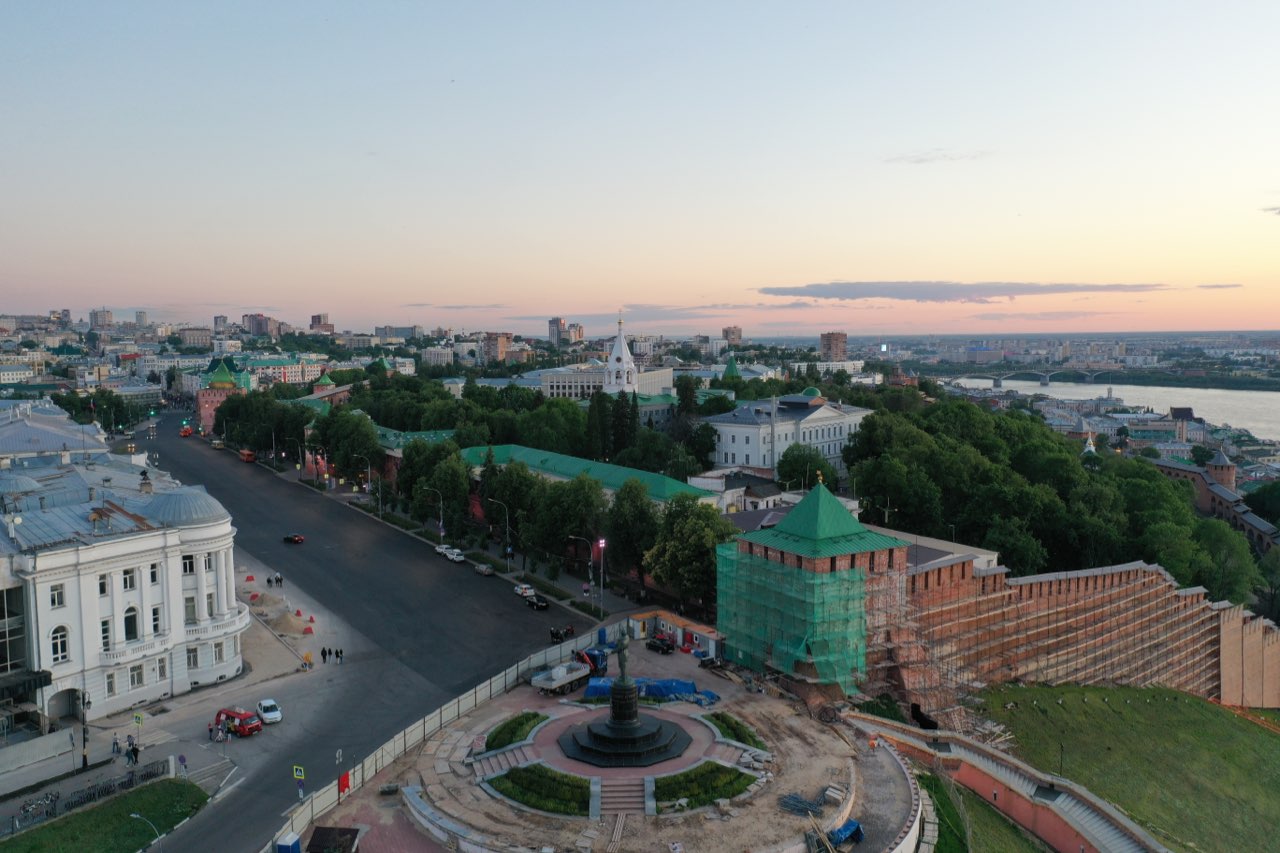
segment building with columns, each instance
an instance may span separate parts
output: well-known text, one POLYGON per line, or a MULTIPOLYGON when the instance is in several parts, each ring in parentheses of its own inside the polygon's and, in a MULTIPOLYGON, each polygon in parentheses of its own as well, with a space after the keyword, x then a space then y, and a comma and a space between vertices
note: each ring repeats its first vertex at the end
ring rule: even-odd
POLYGON ((70 454, 57 452, 28 456, 0 454, 0 502, 4 506, 0 534, 0 592, 7 609, 7 631, 0 652, 0 700, 25 711, 14 722, 47 729, 50 722, 65 717, 79 719, 88 699, 88 720, 180 694, 233 677, 242 671, 241 636, 251 622, 247 606, 235 600, 234 528, 227 510, 202 489, 182 486, 161 472, 97 448, 70 454))
POLYGON ((623 320, 619 317, 617 335, 607 360, 603 362, 593 360, 587 363, 551 369, 539 372, 541 390, 547 398, 562 397, 586 400, 599 390, 614 396, 620 392, 644 395, 660 395, 673 387, 673 372, 670 367, 640 372, 622 330, 623 320))

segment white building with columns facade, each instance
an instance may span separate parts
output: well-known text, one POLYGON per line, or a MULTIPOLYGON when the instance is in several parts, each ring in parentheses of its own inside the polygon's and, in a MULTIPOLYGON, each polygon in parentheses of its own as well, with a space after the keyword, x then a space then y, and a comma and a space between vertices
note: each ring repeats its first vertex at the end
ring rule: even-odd
POLYGON ((0 592, 11 605, 8 641, 0 661, 0 690, 14 707, 36 707, 43 725, 60 718, 81 718, 87 698, 89 720, 180 694, 236 676, 242 671, 241 636, 251 623, 248 607, 235 599, 234 528, 226 508, 200 488, 185 487, 155 469, 142 467, 102 449, 22 457, 4 455, 0 442, 0 501, 4 523, 0 531, 0 592))

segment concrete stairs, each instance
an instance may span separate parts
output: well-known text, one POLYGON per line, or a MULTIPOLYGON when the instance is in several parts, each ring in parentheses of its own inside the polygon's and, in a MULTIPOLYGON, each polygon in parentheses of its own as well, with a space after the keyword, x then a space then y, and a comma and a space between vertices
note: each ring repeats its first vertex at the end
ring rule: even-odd
POLYGON ((485 755, 481 757, 472 764, 476 776, 481 779, 501 774, 514 767, 523 765, 535 760, 536 756, 526 746, 518 746, 513 748, 485 755))
POLYGON ((645 781, 643 777, 635 778, 615 779, 603 778, 601 782, 600 797, 600 815, 623 815, 627 814, 644 815, 646 810, 645 791, 645 781))

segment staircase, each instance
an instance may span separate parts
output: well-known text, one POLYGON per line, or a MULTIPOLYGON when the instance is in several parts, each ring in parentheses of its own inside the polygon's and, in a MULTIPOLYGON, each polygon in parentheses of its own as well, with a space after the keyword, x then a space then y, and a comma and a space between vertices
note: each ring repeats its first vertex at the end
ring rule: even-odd
POLYGON ((477 778, 483 779, 502 774, 513 767, 520 766, 535 760, 536 756, 524 746, 520 746, 486 755, 475 761, 472 765, 477 778))
POLYGON ((600 801, 600 815, 614 814, 619 815, 629 814, 645 815, 645 779, 641 777, 625 779, 603 779, 601 784, 600 801))
POLYGON ((222 758, 214 763, 198 770, 191 771, 187 778, 190 782, 197 785, 208 794, 212 795, 235 765, 230 759, 222 758))

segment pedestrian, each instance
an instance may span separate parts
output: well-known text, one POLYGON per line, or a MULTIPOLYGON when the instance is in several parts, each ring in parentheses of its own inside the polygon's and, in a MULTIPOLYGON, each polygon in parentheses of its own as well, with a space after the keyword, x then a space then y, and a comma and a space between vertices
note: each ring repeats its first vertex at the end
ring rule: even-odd
POLYGON ((140 750, 139 746, 135 744, 131 750, 132 762, 135 766, 139 764, 139 758, 140 750))
POLYGON ((112 749, 112 754, 120 754, 121 750, 118 738, 118 734, 113 733, 112 749))
POLYGON ((322 663, 327 663, 328 651, 327 647, 323 648, 322 649, 320 654, 322 659, 322 663))
POLYGON ((277 572, 275 575, 275 583, 277 588, 283 588, 283 580, 281 574, 277 572))
POLYGON ((338 663, 341 664, 343 659, 343 651, 340 647, 337 651, 337 655, 338 663))
POLYGON ((211 742, 214 738, 213 729, 213 723, 209 721, 208 726, 208 737, 211 742))
POLYGON ((582 588, 584 597, 589 598, 590 594, 590 583, 583 583, 582 588))
POLYGON ((267 581, 268 587, 270 590, 273 586, 273 578, 268 576, 267 581))
POLYGON ((133 735, 129 734, 127 737, 127 749, 132 750, 135 744, 135 740, 133 735))

